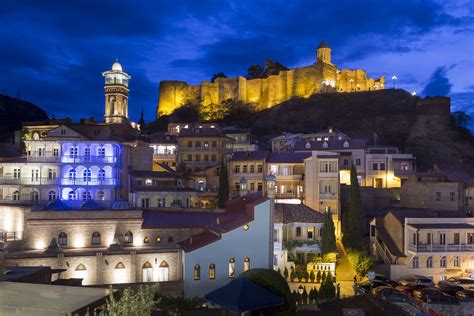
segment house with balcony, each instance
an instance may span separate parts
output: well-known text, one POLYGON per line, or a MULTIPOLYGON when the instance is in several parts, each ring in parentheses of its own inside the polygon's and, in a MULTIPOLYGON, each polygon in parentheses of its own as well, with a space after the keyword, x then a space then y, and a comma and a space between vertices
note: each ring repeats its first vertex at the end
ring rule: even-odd
POLYGON ((296 262, 305 263, 310 260, 312 256, 316 256, 320 255, 320 245, 321 231, 323 224, 324 218, 323 214, 310 208, 303 204, 285 204, 275 203, 274 224, 274 269, 284 271, 285 267, 289 270, 296 262))
POLYGON ((168 166, 176 171, 176 161, 177 141, 175 135, 170 135, 166 133, 162 132, 157 132, 149 135, 148 140, 151 148, 153 148, 153 171, 163 171, 165 170, 160 166, 164 165, 168 166))
POLYGON ((432 278, 437 282, 452 276, 471 276, 474 272, 474 259, 472 255, 474 248, 474 218, 471 213, 462 211, 406 208, 389 208, 370 220, 370 252, 389 267, 390 277, 395 280, 407 274, 421 275, 432 278))
POLYGON ((228 168, 230 191, 230 196, 238 196, 240 191, 240 182, 242 178, 245 178, 247 182, 246 190, 249 192, 265 192, 266 160, 270 153, 267 151, 239 151, 233 153, 231 158, 228 163, 228 168))
POLYGON ((222 129, 225 135, 230 138, 234 139, 233 146, 233 152, 248 151, 254 151, 258 150, 258 146, 254 143, 252 143, 252 137, 250 128, 242 128, 235 126, 229 126, 222 129))

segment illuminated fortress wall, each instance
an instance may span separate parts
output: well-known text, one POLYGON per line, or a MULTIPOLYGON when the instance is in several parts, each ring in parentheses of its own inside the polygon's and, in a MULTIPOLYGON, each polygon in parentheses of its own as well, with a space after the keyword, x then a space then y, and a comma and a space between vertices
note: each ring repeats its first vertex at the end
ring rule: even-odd
POLYGON ((313 65, 281 71, 278 75, 271 75, 266 78, 248 80, 241 76, 234 78, 218 78, 213 82, 204 81, 198 85, 190 85, 182 81, 161 81, 159 88, 159 98, 156 116, 169 114, 187 102, 197 102, 204 105, 217 104, 229 99, 241 101, 245 103, 252 103, 259 110, 275 105, 294 97, 308 97, 315 93, 363 91, 384 89, 384 78, 375 79, 367 77, 365 70, 338 70, 337 66, 331 63, 330 58, 331 50, 323 41, 317 51, 317 61, 313 65))

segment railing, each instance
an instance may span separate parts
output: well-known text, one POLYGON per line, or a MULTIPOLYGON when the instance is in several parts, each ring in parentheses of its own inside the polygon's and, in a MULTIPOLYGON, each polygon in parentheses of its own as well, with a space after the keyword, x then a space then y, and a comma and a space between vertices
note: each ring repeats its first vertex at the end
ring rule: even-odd
POLYGON ((82 178, 43 178, 38 177, 38 178, 25 177, 23 178, 0 178, 0 185, 62 185, 83 185, 87 186, 108 185, 116 185, 117 181, 116 179, 110 178, 101 179, 95 178, 86 179, 82 178))
POLYGON ((376 248, 377 252, 381 255, 386 263, 393 263, 390 256, 386 253, 386 250, 384 246, 382 246, 382 245, 377 238, 373 238, 376 248))
POLYGON ((102 179, 94 178, 62 178, 60 182, 60 184, 65 185, 71 185, 90 186, 111 185, 115 185, 119 182, 116 179, 112 178, 106 178, 102 179))
POLYGON ((474 244, 456 244, 442 245, 436 244, 428 245, 430 244, 416 245, 411 244, 409 245, 409 249, 410 251, 419 252, 470 252, 474 251, 474 244))
POLYGON ((117 157, 111 156, 89 156, 85 155, 87 156, 62 156, 60 161, 63 163, 116 163, 117 161, 117 157))
POLYGON ((397 177, 408 177, 414 173, 416 171, 412 170, 394 170, 394 175, 397 177))
POLYGON ((158 160, 175 160, 176 158, 176 154, 159 154, 155 153, 154 155, 153 153, 153 159, 158 160))
POLYGON ((12 241, 21 240, 23 239, 23 232, 21 231, 17 231, 9 232, 11 231, 0 230, 0 240, 2 240, 4 242, 8 242, 12 241))
MULTIPOLYGON (((28 197, 21 196, 19 200, 13 200, 11 197, 7 196, 3 198, 5 199, 0 199, 0 204, 17 205, 34 205, 45 206, 52 201, 49 200, 32 200, 28 197)), ((69 208, 74 209, 78 209, 87 201, 80 199, 82 200, 62 200, 69 208)), ((111 208, 112 204, 112 201, 102 201, 94 200, 95 204, 102 208, 111 208)))
POLYGON ((14 178, 12 177, 2 177, 4 178, 0 178, 0 184, 7 185, 42 185, 55 184, 59 184, 59 179, 57 178, 31 177, 14 178))
POLYGON ((38 156, 40 155, 27 156, 27 161, 30 162, 60 162, 60 158, 59 156, 51 155, 45 154, 47 155, 38 156))
POLYGON ((322 200, 330 200, 337 199, 338 197, 337 193, 319 193, 319 198, 322 200))

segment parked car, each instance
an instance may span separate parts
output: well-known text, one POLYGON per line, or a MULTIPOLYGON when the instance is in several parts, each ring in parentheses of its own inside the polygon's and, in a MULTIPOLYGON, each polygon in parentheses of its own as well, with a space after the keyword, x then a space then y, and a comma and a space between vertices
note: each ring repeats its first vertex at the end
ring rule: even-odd
POLYGON ((428 287, 422 284, 417 284, 405 285, 399 284, 401 285, 396 286, 395 289, 400 292, 408 295, 412 295, 413 291, 428 287))
POLYGON ((381 274, 376 274, 375 276, 375 280, 378 280, 386 283, 393 287, 397 286, 399 283, 388 278, 381 274))
POLYGON ((398 282, 403 285, 409 285, 420 284, 424 285, 428 287, 433 287, 435 286, 434 281, 430 278, 424 276, 416 275, 409 275, 400 279, 398 282))
POLYGON ((384 282, 377 280, 370 280, 358 284, 359 289, 365 293, 371 293, 371 290, 378 287, 383 286, 390 286, 390 285, 384 282))
POLYGON ((457 299, 455 297, 445 293, 439 289, 437 288, 431 287, 427 287, 422 289, 413 291, 413 295, 414 297, 428 303, 436 303, 449 304, 453 304, 457 303, 457 299))
POLYGON ((407 299, 406 295, 397 290, 391 286, 380 286, 373 289, 372 290, 372 294, 375 296, 389 301, 396 302, 406 301, 407 299))
POLYGON ((456 292, 455 296, 458 300, 465 301, 473 301, 474 299, 474 290, 463 290, 456 292))
POLYGON ((446 285, 459 286, 463 288, 463 289, 470 290, 470 289, 474 290, 474 279, 458 277, 451 277, 447 279, 438 283, 438 285, 442 285, 440 284, 446 285))
POLYGON ((461 291, 465 289, 463 287, 450 282, 441 281, 439 282, 438 283, 438 288, 445 293, 450 295, 455 296, 458 291, 461 291))

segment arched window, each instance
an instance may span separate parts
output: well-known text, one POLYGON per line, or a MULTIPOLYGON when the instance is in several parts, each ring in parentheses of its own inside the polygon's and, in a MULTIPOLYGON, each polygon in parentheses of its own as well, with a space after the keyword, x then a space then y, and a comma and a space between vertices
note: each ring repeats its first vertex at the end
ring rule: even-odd
POLYGON ((160 243, 161 241, 161 237, 159 236, 157 236, 155 240, 157 242, 155 243, 160 243))
POLYGON ((13 200, 20 200, 20 192, 18 191, 14 191, 12 197, 13 195, 13 200))
POLYGON ((67 246, 68 240, 66 233, 62 232, 58 235, 58 244, 61 246, 67 246))
POLYGON ((87 270, 84 264, 80 263, 75 269, 75 271, 83 271, 87 270))
POLYGON ((200 265, 198 264, 197 263, 194 267, 194 280, 200 280, 200 265))
POLYGON ((97 199, 98 201, 102 201, 105 200, 105 193, 102 191, 98 191, 97 194, 97 199))
POLYGON ((126 268, 124 264, 120 261, 120 262, 117 263, 115 267, 115 269, 124 269, 126 268))
POLYGON ((245 257, 244 262, 244 271, 248 271, 250 268, 250 259, 247 257, 245 257))
POLYGON ((69 173, 68 171, 69 177, 71 179, 75 179, 76 177, 76 169, 74 168, 69 169, 69 173))
POLYGON ((98 172, 98 180, 105 180, 106 174, 104 169, 100 169, 98 172))
POLYGON ((100 157, 105 157, 105 148, 103 147, 99 147, 97 152, 97 156, 100 157))
POLYGON ((414 257, 412 261, 412 268, 416 268, 415 269, 419 268, 419 259, 418 257, 414 257))
POLYGON ((90 182, 91 180, 91 170, 89 169, 85 169, 83 172, 83 181, 86 182, 90 182))
POLYGON ((133 243, 133 235, 131 231, 127 231, 124 236, 124 242, 130 244, 128 243, 133 243))
POLYGON ((209 278, 210 280, 214 280, 215 278, 215 264, 211 263, 209 266, 209 278))
POLYGON ((146 237, 144 237, 143 243, 145 244, 149 244, 149 239, 146 235, 146 237))
POLYGON ((99 245, 101 242, 101 236, 99 232, 94 232, 92 235, 92 244, 95 245, 99 245))
POLYGON ((456 267, 460 267, 460 258, 459 256, 455 256, 454 259, 453 265, 456 267))
POLYGON ((153 280, 153 269, 151 264, 148 261, 144 263, 144 264, 142 267, 142 281, 145 282, 152 282, 153 280))
POLYGON ((69 191, 68 195, 68 199, 71 200, 76 200, 77 198, 77 193, 75 191, 71 190, 72 191, 69 191))
POLYGON ((444 267, 445 269, 446 265, 446 256, 442 256, 440 260, 440 267, 444 267))
POLYGON ((233 258, 232 257, 229 261, 229 278, 235 278, 235 259, 233 258))
POLYGON ((39 192, 35 190, 31 192, 30 195, 31 201, 38 201, 39 199, 39 192))
POLYGON ((173 243, 174 239, 173 241, 173 237, 170 236, 168 239, 168 243, 173 243))
POLYGON ((426 263, 426 267, 428 268, 432 268, 433 264, 433 260, 432 256, 429 256, 427 259, 426 263))
POLYGON ((82 198, 84 201, 89 200, 91 200, 92 199, 90 191, 84 191, 82 194, 82 198))
POLYGON ((52 201, 56 199, 56 193, 55 191, 51 191, 48 193, 48 197, 49 201, 52 201))
POLYGON ((169 266, 167 262, 166 261, 162 261, 159 266, 158 273, 158 281, 162 282, 163 281, 168 281, 169 279, 169 266))
POLYGON ((88 160, 89 162, 90 158, 91 151, 89 147, 88 147, 84 149, 84 158, 87 162, 88 160))

